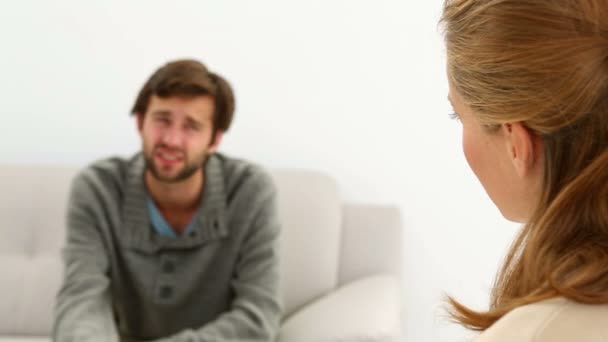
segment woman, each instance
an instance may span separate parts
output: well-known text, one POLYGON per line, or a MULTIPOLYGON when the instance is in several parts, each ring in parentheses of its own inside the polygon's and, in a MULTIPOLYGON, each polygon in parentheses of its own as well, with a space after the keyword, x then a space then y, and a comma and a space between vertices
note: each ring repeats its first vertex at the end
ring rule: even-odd
POLYGON ((442 19, 446 41, 450 100, 463 129, 463 148, 467 161, 493 201, 507 219, 524 223, 498 275, 488 311, 477 312, 449 298, 452 318, 469 328, 483 331, 476 341, 608 341, 608 0, 446 0, 442 19))

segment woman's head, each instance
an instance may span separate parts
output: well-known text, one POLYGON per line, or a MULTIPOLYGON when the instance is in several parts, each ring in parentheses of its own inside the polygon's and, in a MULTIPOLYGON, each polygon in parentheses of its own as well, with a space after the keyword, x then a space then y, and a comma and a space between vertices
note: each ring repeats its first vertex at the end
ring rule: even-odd
POLYGON ((525 222, 533 214, 540 197, 545 164, 544 155, 544 144, 542 138, 530 130, 521 122, 506 123, 489 126, 480 124, 476 114, 450 82, 450 93, 449 98, 456 115, 462 125, 462 139, 463 150, 468 163, 484 187, 489 196, 507 219, 518 222, 525 222))
POLYGON ((482 329, 513 307, 544 298, 569 293, 571 298, 584 301, 592 297, 602 301, 608 301, 608 268, 608 18, 608 2, 604 0, 446 0, 442 21, 445 29, 450 97, 463 122, 463 144, 467 159, 490 195, 506 217, 527 223, 516 241, 497 280, 491 312, 482 314, 473 312, 455 303, 456 318, 474 328, 482 329), (599 272, 600 276, 586 277, 594 272, 599 272))

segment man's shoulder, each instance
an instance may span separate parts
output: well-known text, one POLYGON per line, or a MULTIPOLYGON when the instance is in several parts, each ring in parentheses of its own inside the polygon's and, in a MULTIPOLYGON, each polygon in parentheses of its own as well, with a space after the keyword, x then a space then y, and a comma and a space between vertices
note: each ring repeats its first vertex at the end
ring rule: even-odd
POLYGON ((137 154, 129 158, 114 156, 96 160, 85 167, 77 174, 74 180, 74 187, 78 188, 81 187, 107 188, 115 189, 124 186, 130 171, 136 168, 142 168, 139 164, 143 163, 139 154, 137 154))
POLYGON ((275 188, 274 183, 270 174, 265 168, 258 164, 244 159, 231 157, 224 154, 218 153, 214 155, 215 161, 220 167, 224 181, 225 192, 230 196, 239 193, 248 193, 260 195, 269 192, 275 193, 275 188))
POLYGON ((520 307, 510 312, 482 334, 475 342, 484 342, 521 341, 539 342, 550 341, 554 342, 565 341, 573 341, 596 342, 608 340, 608 327, 605 323, 608 318, 608 305, 581 304, 564 298, 556 298, 520 307))

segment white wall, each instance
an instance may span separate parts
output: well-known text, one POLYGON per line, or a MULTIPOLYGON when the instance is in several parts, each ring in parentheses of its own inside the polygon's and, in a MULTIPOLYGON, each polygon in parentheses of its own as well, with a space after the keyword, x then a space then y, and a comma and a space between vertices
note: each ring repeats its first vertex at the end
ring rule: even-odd
POLYGON ((398 204, 402 208, 405 224, 405 328, 408 341, 463 341, 469 333, 446 321, 440 304, 444 293, 452 294, 477 308, 485 308, 494 273, 517 227, 502 219, 467 166, 460 147, 460 124, 449 120, 442 39, 436 25, 443 1, 332 1, 328 0, 188 1, 25 1, 2 2, 0 9, 0 110, 2 121, 0 132, 0 161, 6 163, 67 163, 81 165, 108 154, 130 154, 139 148, 132 119, 127 115, 136 93, 149 74, 167 60, 186 56, 200 59, 232 81, 237 91, 238 109, 235 125, 225 140, 224 151, 258 161, 270 167, 298 167, 325 171, 338 179, 344 196, 351 201, 398 204))

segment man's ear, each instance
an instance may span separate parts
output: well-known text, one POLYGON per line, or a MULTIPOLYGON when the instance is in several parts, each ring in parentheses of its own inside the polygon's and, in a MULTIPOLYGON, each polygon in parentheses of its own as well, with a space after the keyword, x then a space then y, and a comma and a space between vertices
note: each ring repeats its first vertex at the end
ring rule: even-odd
POLYGON ((501 127, 502 132, 506 138, 506 143, 508 151, 508 156, 512 163, 518 176, 523 178, 530 174, 540 160, 541 160, 540 155, 542 148, 537 145, 542 144, 542 140, 527 128, 521 122, 504 124, 501 127))
POLYGON ((208 151, 210 154, 215 153, 218 149, 223 139, 224 133, 222 130, 217 130, 214 135, 214 139, 211 143, 209 147, 208 151))

